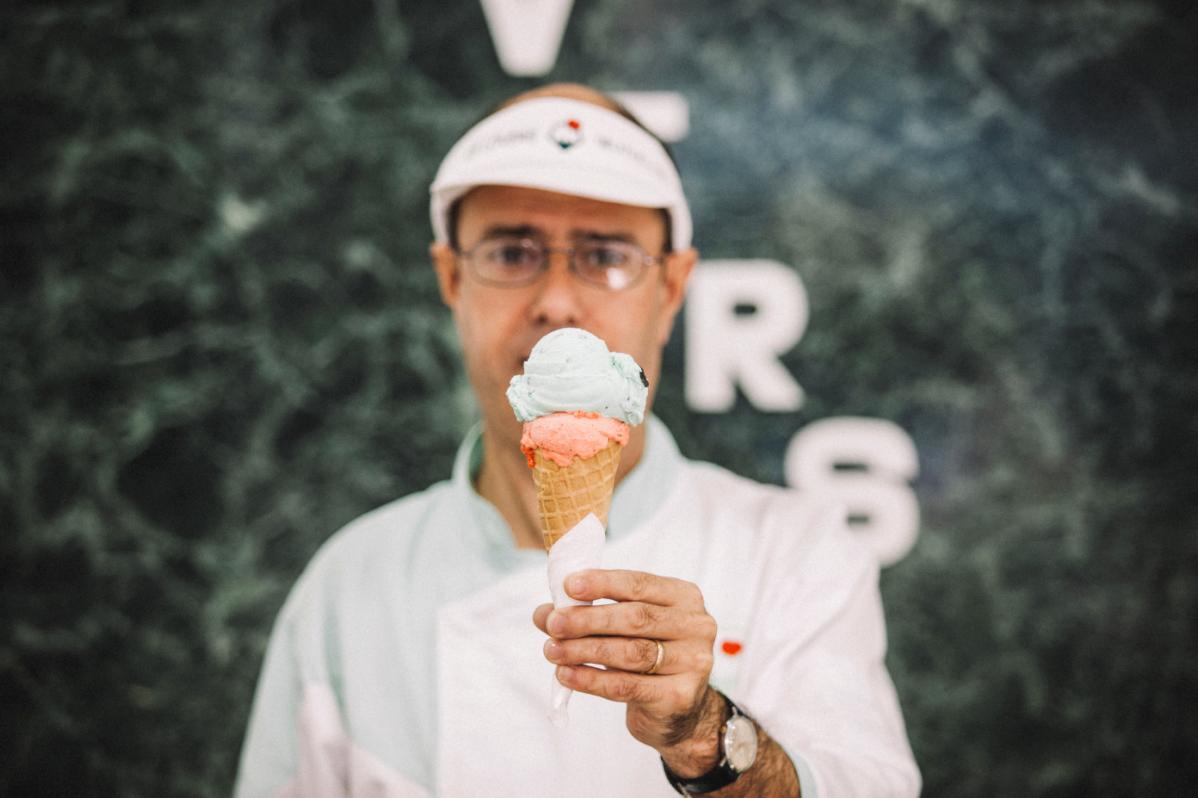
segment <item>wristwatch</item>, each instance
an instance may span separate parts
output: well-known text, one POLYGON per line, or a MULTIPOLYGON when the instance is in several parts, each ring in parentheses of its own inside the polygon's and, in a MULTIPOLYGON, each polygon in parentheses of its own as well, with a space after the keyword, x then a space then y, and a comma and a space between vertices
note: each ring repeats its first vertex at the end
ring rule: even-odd
POLYGON ((729 708, 730 715, 719 731, 719 761, 711 770, 695 778, 684 778, 672 772, 663 759, 662 763, 669 784, 681 795, 696 795, 715 791, 733 783, 755 763, 758 743, 756 725, 738 706, 723 694, 719 693, 729 708))

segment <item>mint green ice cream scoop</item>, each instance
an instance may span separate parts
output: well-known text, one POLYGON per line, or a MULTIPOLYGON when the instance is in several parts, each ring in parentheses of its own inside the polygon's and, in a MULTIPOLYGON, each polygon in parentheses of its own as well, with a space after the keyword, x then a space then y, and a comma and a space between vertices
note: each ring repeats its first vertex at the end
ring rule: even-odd
POLYGON ((524 365, 524 373, 513 377, 506 394, 518 420, 525 422, 556 412, 585 411, 620 420, 631 425, 642 424, 648 393, 648 383, 643 371, 633 358, 627 354, 610 352, 603 340, 579 328, 563 328, 545 335, 534 347, 524 365))

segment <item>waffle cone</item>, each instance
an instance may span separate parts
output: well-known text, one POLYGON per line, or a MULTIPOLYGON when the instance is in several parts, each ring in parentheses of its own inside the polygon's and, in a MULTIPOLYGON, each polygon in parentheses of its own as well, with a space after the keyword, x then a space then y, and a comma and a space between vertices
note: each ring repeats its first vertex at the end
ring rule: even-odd
POLYGON ((546 551, 589 513, 594 513, 605 527, 615 482, 615 478, 623 445, 616 441, 609 441, 608 446, 586 460, 576 459, 567 466, 560 466, 539 450, 534 451, 533 475, 537 488, 538 507, 546 551))

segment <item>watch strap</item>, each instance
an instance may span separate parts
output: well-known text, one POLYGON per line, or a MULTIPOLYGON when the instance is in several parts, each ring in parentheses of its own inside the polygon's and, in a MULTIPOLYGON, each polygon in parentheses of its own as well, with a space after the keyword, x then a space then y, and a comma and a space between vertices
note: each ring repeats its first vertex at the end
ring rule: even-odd
POLYGON ((681 795, 697 795, 715 791, 734 783, 742 773, 730 765, 724 747, 724 733, 730 720, 737 717, 747 717, 743 711, 723 693, 716 691, 726 703, 729 709, 729 716, 720 727, 718 741, 719 760, 715 766, 705 773, 693 778, 682 777, 672 771, 662 758, 662 763, 668 783, 681 795))
POLYGON ((681 795, 697 795, 716 791, 733 783, 739 778, 740 773, 732 768, 724 757, 714 768, 697 777, 689 779, 680 776, 672 772, 663 760, 663 766, 669 784, 681 795))

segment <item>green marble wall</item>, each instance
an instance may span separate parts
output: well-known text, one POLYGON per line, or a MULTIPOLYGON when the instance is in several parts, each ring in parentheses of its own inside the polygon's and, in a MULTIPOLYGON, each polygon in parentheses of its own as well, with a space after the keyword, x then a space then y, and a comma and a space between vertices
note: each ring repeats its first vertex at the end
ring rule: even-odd
MULTIPOLYGON (((682 398, 682 340, 671 344, 660 408, 687 453, 780 482, 785 442, 805 422, 846 413, 892 419, 912 435, 921 455, 922 536, 909 557, 883 574, 895 678, 930 795, 1184 795, 1195 778, 1198 631, 1195 322, 1198 189, 1196 15, 1189 4, 934 0, 655 2, 595 0, 575 8, 553 78, 587 80, 609 89, 676 89, 690 98, 692 134, 675 148, 695 205, 698 244, 708 257, 770 257, 796 267, 811 297, 811 328, 786 361, 809 397, 797 414, 691 414, 682 398)), ((354 515, 445 476, 456 440, 473 411, 426 259, 426 184, 452 137, 491 102, 529 83, 501 73, 477 3, 422 0, 159 2, 8 3, 0 13, 0 341, 0 795, 222 795, 228 792, 264 641, 287 588, 320 542, 354 515)))

